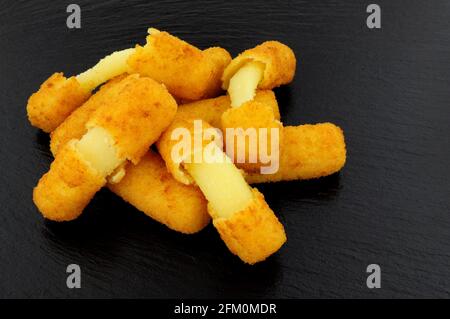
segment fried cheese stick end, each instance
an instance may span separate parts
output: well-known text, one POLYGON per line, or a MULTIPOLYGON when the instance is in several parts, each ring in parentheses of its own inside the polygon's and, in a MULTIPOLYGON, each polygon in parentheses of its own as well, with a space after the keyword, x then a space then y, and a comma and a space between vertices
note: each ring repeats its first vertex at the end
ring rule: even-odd
POLYGON ((218 96, 221 91, 221 77, 225 68, 231 62, 231 57, 225 49, 219 48, 210 48, 203 51, 168 33, 151 28, 147 37, 147 42, 145 46, 136 46, 135 51, 128 60, 128 64, 132 72, 148 76, 165 85, 171 93, 179 99, 193 101, 218 96))
POLYGON ((30 96, 27 105, 27 113, 30 123, 48 133, 57 128, 65 119, 70 114, 90 97, 92 91, 101 84, 114 77, 127 72, 128 68, 126 61, 135 49, 127 49, 115 52, 99 61, 94 67, 74 77, 67 78, 61 73, 55 73, 42 84, 39 90, 30 96))
POLYGON ((87 132, 86 125, 90 117, 101 104, 110 103, 107 91, 129 75, 126 74, 115 77, 100 87, 101 88, 83 104, 75 110, 54 130, 50 134, 50 150, 55 158, 60 148, 72 139, 79 139, 87 132))
POLYGON ((84 208, 90 201, 94 195, 106 182, 104 177, 97 171, 84 159, 75 146, 76 141, 72 141, 64 146, 61 150, 58 157, 51 163, 50 171, 43 176, 39 182, 38 186, 34 188, 33 195, 33 200, 36 205, 45 218, 56 221, 69 221, 77 218, 81 213, 84 208))
POLYGON ((72 219, 77 217, 97 191, 106 184, 106 177, 112 174, 127 160, 137 163, 147 150, 149 146, 157 140, 159 136, 170 123, 175 115, 177 107, 176 102, 163 86, 148 78, 141 78, 137 75, 130 75, 108 92, 108 100, 111 104, 102 104, 94 111, 86 125, 87 132, 78 140, 72 140, 58 151, 54 161, 57 165, 52 164, 49 171, 39 182, 35 189, 35 202, 42 214, 47 218, 59 221, 72 219), (92 182, 93 178, 81 178, 85 176, 91 176, 101 177, 103 183, 97 182, 94 187, 89 187, 92 182), (76 178, 69 178, 80 170, 84 172, 89 171, 80 177, 79 185, 75 183, 76 178), (72 171, 73 164, 67 161, 82 163, 73 168, 82 167, 82 169, 72 171), (157 118, 159 113, 171 114, 168 118, 157 118), (71 156, 64 156, 67 148, 72 148, 71 156), (162 122, 155 126, 152 122, 154 117, 162 122), (60 185, 65 186, 59 191, 54 190, 60 185), (63 201, 67 203, 61 209, 60 205, 63 201))
MULTIPOLYGON (((263 260, 278 250, 287 239, 283 227, 257 190, 252 189, 246 182, 241 172, 213 140, 205 140, 196 148, 189 147, 180 164, 184 170, 184 174, 188 175, 198 185, 208 202, 208 211, 222 239, 230 250, 246 263, 253 264, 263 260), (196 162, 195 153, 201 151, 203 158, 196 162)), ((193 120, 175 120, 169 129, 165 131, 157 145, 161 153, 161 146, 173 148, 175 144, 167 143, 167 139, 173 137, 172 132, 178 128, 186 128, 190 133, 190 138, 195 139, 195 134, 203 133, 195 131, 192 135, 193 120)), ((167 149, 162 155, 170 172, 168 163, 178 161, 168 160, 163 154, 168 154, 167 149)), ((202 121, 202 128, 207 129, 211 127, 202 121)), ((196 144, 194 139, 190 145, 196 144)))
POLYGON ((249 205, 238 212, 234 213, 230 218, 223 218, 213 207, 208 206, 211 216, 213 216, 213 224, 218 231, 222 239, 233 254, 237 255, 240 259, 249 264, 254 264, 262 261, 266 259, 271 255, 278 251, 287 240, 284 228, 266 202, 263 196, 256 188, 252 188, 253 198, 249 205))
POLYGON ((227 247, 245 263, 252 264, 262 261, 280 249, 286 240, 286 235, 282 225, 265 201, 263 196, 257 189, 251 188, 245 181, 241 172, 217 146, 216 156, 223 157, 218 163, 186 163, 185 167, 202 191, 208 201, 208 211, 213 219, 213 223, 227 247))
POLYGON ((247 173, 245 177, 250 184, 282 181, 312 179, 330 175, 341 170, 345 164, 346 160, 346 148, 344 136, 342 129, 331 123, 322 123, 313 125, 288 126, 283 128, 283 137, 280 149, 280 163, 278 172, 271 174, 247 173))
POLYGON ((108 188, 113 192, 150 217, 176 231, 187 234, 192 234, 200 231, 209 223, 210 217, 207 211, 207 202, 199 188, 193 185, 185 185, 175 180, 167 170, 164 162, 160 156, 154 152, 149 151, 141 160, 137 165, 127 164, 125 177, 117 184, 108 184, 108 188))
POLYGON ((82 88, 80 84, 75 77, 66 78, 62 73, 55 73, 43 83, 38 91, 32 94, 29 99, 27 105, 27 113, 30 123, 34 126, 48 133, 54 130, 71 112, 82 104, 90 97, 91 93, 82 88))
POLYGON ((237 107, 248 101, 252 100, 255 94, 255 89, 272 89, 281 85, 290 83, 293 79, 296 68, 296 59, 292 50, 287 46, 277 41, 267 41, 251 49, 244 51, 229 64, 223 72, 222 81, 222 88, 228 91, 231 98, 231 106, 237 107))

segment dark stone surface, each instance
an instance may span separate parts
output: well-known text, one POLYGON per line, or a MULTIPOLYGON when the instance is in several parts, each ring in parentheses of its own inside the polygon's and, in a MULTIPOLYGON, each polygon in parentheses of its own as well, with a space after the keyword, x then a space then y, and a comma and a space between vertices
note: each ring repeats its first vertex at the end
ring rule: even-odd
POLYGON ((365 25, 367 4, 363 1, 117 1, 75 1, 82 7, 82 29, 68 31, 66 23, 68 1, 4 1, 0 3, 0 291, 0 297, 228 297, 241 298, 278 297, 285 298, 320 297, 450 297, 450 291, 450 19, 450 5, 445 1, 378 1, 382 8, 382 30, 369 30, 365 25), (295 82, 276 91, 284 122, 288 125, 331 121, 345 130, 348 153, 348 164, 340 174, 317 180, 266 185, 260 188, 286 228, 288 241, 279 253, 265 262, 250 268, 230 254, 211 226, 195 236, 181 235, 165 228, 106 190, 99 192, 78 221, 62 224, 44 221, 32 202, 32 189, 51 162, 47 135, 28 125, 25 109, 27 98, 53 71, 63 71, 68 75, 80 72, 111 51, 142 43, 149 25, 166 30, 202 48, 217 45, 227 48, 234 55, 265 40, 277 39, 292 47, 300 61, 295 82), (366 266, 372 263, 380 264, 382 271, 382 289, 370 290, 366 287, 366 266), (66 289, 66 265, 78 263, 82 269, 82 289, 66 289))

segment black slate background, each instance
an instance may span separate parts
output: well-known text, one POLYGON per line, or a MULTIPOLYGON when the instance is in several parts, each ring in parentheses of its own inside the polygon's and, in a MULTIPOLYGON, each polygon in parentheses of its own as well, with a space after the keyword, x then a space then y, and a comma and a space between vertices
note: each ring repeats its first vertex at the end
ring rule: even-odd
POLYGON ((315 297, 450 297, 450 277, 450 5, 449 1, 376 1, 382 8, 382 30, 369 30, 365 25, 367 1, 179 1, 86 1, 76 0, 82 9, 82 30, 68 30, 66 26, 66 6, 73 1, 12 1, 0 0, 0 297, 157 297, 162 298, 271 297, 292 298, 315 297), (62 224, 44 221, 32 203, 32 189, 51 162, 47 135, 28 125, 25 108, 27 98, 53 71, 63 71, 68 75, 80 72, 111 51, 142 43, 149 25, 166 30, 202 48, 217 45, 227 48, 234 55, 265 40, 277 39, 292 47, 300 61, 295 82, 276 91, 285 125, 331 121, 344 128, 348 150, 348 162, 342 173, 318 180, 265 185, 260 188, 286 228, 288 241, 279 253, 265 262, 252 267, 243 264, 229 253, 211 226, 195 236, 185 236, 166 229, 106 190, 100 191, 78 221, 62 224), (82 269, 82 289, 66 289, 66 265, 78 263, 82 269), (366 287, 366 266, 372 263, 380 264, 382 271, 382 288, 371 290, 366 287))

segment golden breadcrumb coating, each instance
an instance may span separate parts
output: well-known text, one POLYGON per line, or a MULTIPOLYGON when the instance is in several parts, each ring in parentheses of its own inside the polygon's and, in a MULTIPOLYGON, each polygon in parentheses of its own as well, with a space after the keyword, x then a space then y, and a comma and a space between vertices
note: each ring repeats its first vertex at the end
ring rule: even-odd
POLYGON ((103 85, 101 87, 98 92, 93 95, 81 106, 74 110, 50 135, 50 148, 53 155, 56 156, 58 149, 72 139, 79 139, 87 132, 86 124, 93 112, 102 104, 109 104, 107 90, 122 80, 128 75, 124 74, 116 77, 112 79, 103 85))
POLYGON ((226 152, 232 159, 236 166, 250 172, 254 172, 259 171, 261 166, 268 164, 260 162, 260 141, 262 138, 266 139, 266 153, 270 155, 273 138, 278 139, 273 146, 277 152, 282 142, 282 137, 283 127, 281 122, 275 119, 275 115, 273 109, 268 105, 252 100, 236 108, 230 108, 223 113, 221 119, 221 127, 225 137, 226 152), (254 164, 250 162, 250 139, 245 138, 245 132, 248 128, 251 135, 250 129, 254 131, 256 139, 253 139, 256 147, 252 150, 257 152, 254 155, 257 160, 254 164), (234 150, 227 148, 230 146, 229 141, 233 139, 226 131, 230 128, 240 128, 244 130, 241 135, 236 131, 234 132, 234 150), (245 162, 238 161, 239 152, 245 152, 245 162), (238 136, 245 139, 244 148, 239 147, 238 136), (275 129, 275 136, 272 137, 272 129, 275 129), (265 131, 259 129, 266 129, 265 131))
MULTIPOLYGON (((158 150, 165 162, 168 170, 177 181, 184 184, 189 185, 193 183, 192 177, 186 172, 182 166, 182 162, 187 160, 193 162, 194 162, 194 153, 203 150, 205 146, 211 142, 211 139, 202 139, 200 145, 196 145, 194 141, 195 131, 194 119, 182 118, 176 118, 168 128, 164 132, 156 143, 158 150), (179 161, 174 160, 172 156, 172 150, 174 146, 180 143, 181 137, 178 139, 172 139, 172 134, 175 130, 183 128, 189 131, 189 137, 191 138, 190 149, 178 159, 179 161)), ((207 122, 201 121, 202 131, 196 133, 203 133, 204 129, 213 128, 207 122)))
MULTIPOLYGON (((226 67, 231 61, 231 56, 227 50, 223 48, 219 47, 212 47, 206 49, 202 51, 205 60, 210 61, 211 67, 211 71, 210 76, 208 82, 206 86, 205 92, 201 98, 209 98, 218 96, 222 91, 222 83, 221 79, 223 72, 226 67)), ((193 100, 199 100, 198 99, 190 99, 193 100)))
MULTIPOLYGON (((176 118, 190 118, 201 119, 207 122, 214 127, 221 128, 221 117, 224 112, 231 108, 231 103, 228 95, 224 95, 216 98, 206 99, 185 104, 179 106, 176 118)), ((273 110, 275 119, 280 120, 280 114, 278 104, 273 91, 269 90, 257 90, 254 99, 254 101, 270 106, 273 110)))
POLYGON ((283 128, 283 137, 280 152, 280 162, 279 171, 274 174, 270 174, 248 173, 245 177, 250 184, 293 180, 311 179, 326 176, 339 171, 344 165, 346 161, 346 149, 343 131, 337 126, 331 123, 323 123, 312 125, 288 126, 283 128))
POLYGON ((88 99, 91 93, 84 90, 77 81, 75 77, 65 78, 63 73, 53 73, 40 87, 38 91, 31 95, 28 101, 27 108, 28 119, 32 125, 39 128, 48 133, 52 131, 61 124, 70 113, 88 99))
POLYGON ((175 116, 177 109, 177 105, 175 101, 164 86, 147 77, 142 77, 136 75, 130 75, 112 87, 107 92, 108 98, 115 107, 99 107, 94 111, 86 125, 87 128, 99 126, 107 130, 116 142, 116 146, 119 158, 125 158, 136 164, 143 155, 148 151, 148 147, 158 139, 160 135, 168 126, 172 121, 175 116))
POLYGON ((33 200, 41 213, 47 218, 56 221, 69 221, 77 218, 94 195, 106 182, 105 178, 92 168, 88 162, 83 159, 81 155, 74 146, 75 141, 71 141, 61 148, 56 158, 51 165, 49 172, 44 175, 40 180, 38 185, 34 188, 33 195, 33 200))
POLYGON ((178 98, 192 101, 216 96, 220 93, 221 77, 224 69, 231 62, 231 57, 225 49, 217 48, 213 48, 202 51, 182 40, 165 32, 153 30, 147 38, 147 43, 144 47, 136 46, 134 54, 128 59, 128 64, 131 70, 142 75, 148 76, 165 85, 171 93, 178 98))
POLYGON ((221 218, 208 204, 208 210, 213 219, 213 224, 218 231, 222 239, 233 254, 237 255, 240 259, 249 264, 253 264, 262 261, 280 249, 280 248, 287 240, 284 228, 265 201, 263 195, 255 188, 253 188, 254 199, 246 209, 235 213, 229 218, 221 218))
POLYGON ((160 156, 150 150, 141 160, 137 165, 129 163, 126 168, 126 175, 118 184, 108 184, 109 189, 140 210, 152 218, 172 229, 183 233, 190 234, 195 233, 203 229, 210 222, 210 217, 207 211, 207 202, 199 188, 193 185, 185 185, 176 181, 167 170, 164 162, 160 156))
POLYGON ((127 159, 137 163, 148 150, 149 146, 156 141, 164 129, 168 126, 175 116, 177 107, 176 102, 162 85, 149 78, 142 78, 137 75, 131 75, 106 90, 104 100, 108 103, 100 103, 86 124, 88 131, 80 140, 72 140, 59 150, 49 172, 40 180, 36 188, 34 197, 36 204, 45 217, 56 220, 69 220, 77 217, 82 211, 92 197, 106 182, 105 178, 110 172, 118 167, 127 159), (67 151, 70 146, 71 152, 67 151))
POLYGON ((226 68, 223 73, 222 80, 223 84, 222 89, 228 89, 229 82, 232 77, 246 62, 253 61, 261 62, 265 65, 263 77, 258 86, 259 89, 272 89, 281 85, 287 84, 291 82, 295 74, 296 66, 296 59, 292 50, 287 46, 277 41, 267 41, 251 49, 246 50, 233 59, 231 63, 226 68))

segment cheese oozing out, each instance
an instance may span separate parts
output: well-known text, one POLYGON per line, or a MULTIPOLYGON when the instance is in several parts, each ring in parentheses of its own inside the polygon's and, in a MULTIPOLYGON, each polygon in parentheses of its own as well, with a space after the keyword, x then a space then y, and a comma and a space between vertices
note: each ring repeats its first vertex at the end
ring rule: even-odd
POLYGON ((264 70, 264 64, 260 62, 256 61, 251 61, 246 63, 234 74, 230 80, 229 84, 228 91, 231 101, 231 107, 239 107, 244 103, 253 100, 256 92, 257 87, 263 76, 264 70))
POLYGON ((76 76, 77 81, 79 82, 82 88, 89 92, 94 90, 98 86, 114 77, 122 74, 128 72, 128 66, 127 61, 130 55, 135 51, 134 48, 130 48, 119 51, 114 52, 100 60, 96 65, 84 72, 76 76))
POLYGON ((253 198, 253 194, 249 185, 247 184, 240 171, 232 162, 228 156, 216 145, 214 145, 208 159, 200 163, 184 163, 184 167, 194 180, 199 187, 210 204, 220 217, 225 218, 229 218, 233 214, 246 208, 253 198))
POLYGON ((114 141, 111 135, 104 129, 100 127, 92 127, 76 144, 77 150, 85 160, 89 162, 92 167, 105 177, 109 175, 125 161, 118 157, 116 148, 114 145, 114 141))

